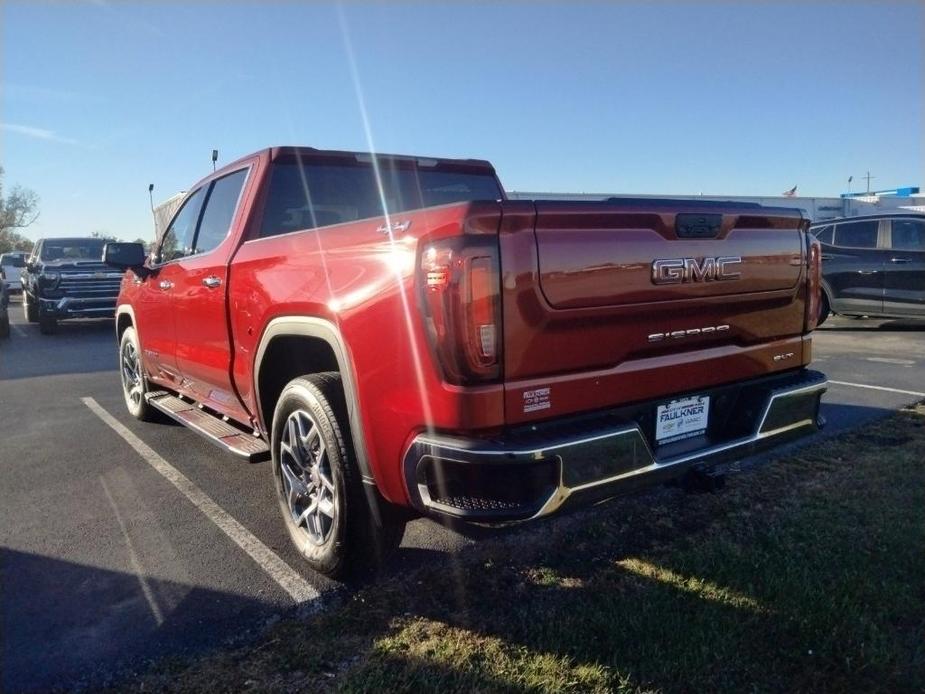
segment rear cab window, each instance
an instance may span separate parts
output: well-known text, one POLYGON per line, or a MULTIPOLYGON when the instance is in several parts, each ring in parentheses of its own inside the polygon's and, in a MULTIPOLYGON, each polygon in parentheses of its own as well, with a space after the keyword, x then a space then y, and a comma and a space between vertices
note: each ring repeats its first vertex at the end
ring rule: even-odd
POLYGON ((460 167, 449 164, 418 165, 414 160, 380 160, 379 165, 381 191, 371 161, 340 159, 329 163, 307 160, 302 162, 293 157, 274 162, 271 170, 269 187, 258 236, 264 237, 349 222, 433 206, 473 200, 500 200, 503 194, 493 172, 488 168, 460 167))
POLYGON ((834 239, 836 246, 845 248, 876 249, 878 243, 879 219, 839 223, 835 226, 834 239))

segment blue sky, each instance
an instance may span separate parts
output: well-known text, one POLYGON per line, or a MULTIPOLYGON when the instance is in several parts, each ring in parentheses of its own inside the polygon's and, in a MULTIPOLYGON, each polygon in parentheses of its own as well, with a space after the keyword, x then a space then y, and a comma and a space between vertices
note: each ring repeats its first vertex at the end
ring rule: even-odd
POLYGON ((21 183, 41 195, 41 216, 28 235, 78 235, 100 230, 128 239, 152 234, 146 186, 153 181, 156 200, 171 196, 211 170, 210 153, 218 147, 223 162, 272 144, 303 144, 324 148, 365 150, 367 145, 340 17, 348 32, 375 146, 379 151, 491 159, 507 189, 577 192, 776 195, 798 183, 800 195, 836 195, 870 169, 875 188, 923 184, 923 2, 763 3, 485 3, 401 4, 320 3, 108 2, 45 4, 5 0, 2 4, 2 86, 0 156, 8 184, 21 183))

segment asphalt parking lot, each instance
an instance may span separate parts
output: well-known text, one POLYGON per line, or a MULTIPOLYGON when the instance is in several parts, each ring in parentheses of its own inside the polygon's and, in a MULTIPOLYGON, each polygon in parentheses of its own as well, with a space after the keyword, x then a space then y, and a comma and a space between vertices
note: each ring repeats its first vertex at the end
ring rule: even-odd
MULTIPOLYGON (((187 654, 229 640, 242 639, 294 605, 292 584, 280 579, 279 567, 291 573, 307 598, 301 610, 324 601, 326 594, 344 587, 306 569, 292 548, 279 517, 268 466, 239 463, 184 428, 171 424, 139 424, 125 413, 116 371, 116 348, 111 320, 62 324, 59 335, 42 336, 35 325, 25 324, 17 299, 12 303, 13 337, 0 345, 0 538, 2 546, 0 601, 1 690, 39 690, 82 682, 96 683, 107 673, 138 667, 153 657, 187 654)), ((816 364, 832 381, 824 402, 828 436, 925 397, 925 323, 832 318, 818 331, 815 341, 816 364)), ((389 571, 400 572, 408 565, 450 557, 471 541, 426 519, 413 522, 389 571)))

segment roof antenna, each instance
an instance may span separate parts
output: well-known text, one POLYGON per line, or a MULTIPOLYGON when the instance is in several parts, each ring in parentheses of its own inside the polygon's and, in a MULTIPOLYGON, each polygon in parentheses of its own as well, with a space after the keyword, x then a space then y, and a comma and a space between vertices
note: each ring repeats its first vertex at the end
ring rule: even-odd
POLYGON ((212 153, 212 155, 213 173, 216 169, 216 162, 218 158, 218 150, 213 148, 212 153))
POLYGON ((151 207, 152 213, 154 212, 153 197, 154 184, 150 183, 148 187, 150 207, 151 207))

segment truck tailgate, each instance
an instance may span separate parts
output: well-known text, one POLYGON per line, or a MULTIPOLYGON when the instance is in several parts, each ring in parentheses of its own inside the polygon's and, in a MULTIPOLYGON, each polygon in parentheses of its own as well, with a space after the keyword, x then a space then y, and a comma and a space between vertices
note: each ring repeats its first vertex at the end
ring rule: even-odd
POLYGON ((513 423, 661 397, 792 368, 802 365, 806 265, 803 229, 807 223, 798 211, 732 203, 650 199, 597 202, 505 202, 501 225, 506 399, 506 419, 513 423))

